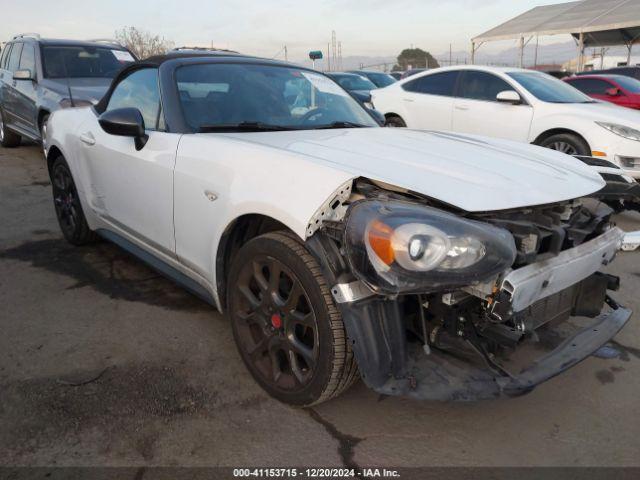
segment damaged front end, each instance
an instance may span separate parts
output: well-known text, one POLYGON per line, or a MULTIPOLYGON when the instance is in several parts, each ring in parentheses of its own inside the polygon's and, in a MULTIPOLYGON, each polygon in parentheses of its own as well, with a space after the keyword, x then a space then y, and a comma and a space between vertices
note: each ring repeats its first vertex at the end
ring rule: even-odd
POLYGON ((617 304, 608 292, 618 290, 618 278, 598 271, 613 260, 622 243, 623 233, 609 222, 613 210, 593 197, 544 206, 478 214, 458 212, 413 193, 361 180, 355 183, 347 200, 345 194, 330 205, 341 214, 329 215, 330 220, 315 224, 307 243, 321 263, 342 316, 364 382, 378 393, 436 400, 473 400, 523 394, 585 359, 614 336, 630 318, 631 312, 617 304))

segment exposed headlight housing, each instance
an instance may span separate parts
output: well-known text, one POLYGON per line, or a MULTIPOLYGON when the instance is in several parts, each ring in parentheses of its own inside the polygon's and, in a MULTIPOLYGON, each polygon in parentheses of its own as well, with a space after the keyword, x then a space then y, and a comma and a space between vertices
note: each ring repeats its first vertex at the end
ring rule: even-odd
POLYGON ((513 237, 508 231, 482 222, 464 219, 440 210, 407 202, 366 200, 353 204, 346 215, 345 246, 348 260, 355 275, 375 290, 391 294, 413 292, 426 292, 466 286, 486 280, 500 273, 512 265, 516 257, 516 250, 513 237))
POLYGON ((595 123, 617 135, 630 140, 640 141, 640 131, 632 128, 617 124, 605 122, 595 122, 595 123))

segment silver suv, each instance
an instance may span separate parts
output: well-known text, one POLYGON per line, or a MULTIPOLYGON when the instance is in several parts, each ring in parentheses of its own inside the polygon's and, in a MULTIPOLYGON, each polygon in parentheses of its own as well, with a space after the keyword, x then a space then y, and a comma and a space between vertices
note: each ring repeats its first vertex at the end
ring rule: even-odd
POLYGON ((22 136, 35 141, 40 141, 44 138, 48 116, 57 109, 95 104, 106 92, 114 76, 125 66, 136 60, 131 52, 115 41, 109 40, 80 41, 43 39, 37 34, 22 34, 14 37, 4 46, 0 58, 0 144, 4 147, 19 146, 22 136))

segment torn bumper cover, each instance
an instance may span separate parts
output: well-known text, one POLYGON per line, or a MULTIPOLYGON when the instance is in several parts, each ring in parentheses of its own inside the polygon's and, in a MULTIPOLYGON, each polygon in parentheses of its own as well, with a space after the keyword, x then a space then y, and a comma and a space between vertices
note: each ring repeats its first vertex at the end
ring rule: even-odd
POLYGON ((470 401, 494 398, 504 395, 516 396, 528 393, 536 386, 567 370, 591 355, 618 333, 631 317, 631 311, 618 305, 609 298, 611 311, 602 314, 572 335, 567 337, 551 351, 543 354, 532 363, 516 373, 509 371, 509 364, 501 363, 504 370, 500 372, 488 365, 455 356, 448 352, 432 348, 430 354, 425 354, 421 345, 406 343, 402 325, 393 311, 397 304, 393 301, 363 302, 343 310, 344 319, 364 381, 371 388, 380 394, 409 396, 416 399, 446 401, 470 401))

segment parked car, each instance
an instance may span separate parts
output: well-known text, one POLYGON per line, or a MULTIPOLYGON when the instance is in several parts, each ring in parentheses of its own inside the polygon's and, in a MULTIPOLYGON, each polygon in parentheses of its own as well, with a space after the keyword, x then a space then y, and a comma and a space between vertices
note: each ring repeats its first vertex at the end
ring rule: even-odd
POLYGON ((577 73, 575 74, 579 76, 584 75, 607 75, 612 74, 625 76, 633 78, 640 80, 640 66, 622 66, 620 67, 615 67, 607 69, 597 70, 591 70, 577 73))
POLYGON ((398 80, 387 73, 375 71, 369 71, 359 70, 355 71, 348 72, 366 77, 369 80, 378 88, 383 88, 392 84, 398 80))
POLYGON ((567 83, 593 98, 613 103, 620 106, 636 109, 640 109, 640 81, 633 78, 620 75, 586 75, 582 76, 575 76, 562 79, 567 83))
POLYGON ((95 104, 103 96, 115 75, 122 68, 135 60, 131 52, 121 45, 102 40, 84 42, 80 41, 44 39, 36 34, 15 35, 4 47, 0 61, 0 144, 5 147, 19 146, 22 136, 38 142, 44 137, 48 116, 57 109, 95 104))
POLYGON ((330 72, 326 74, 334 80, 344 89, 353 95, 357 100, 370 107, 371 95, 371 91, 378 88, 374 83, 365 76, 357 74, 340 72, 330 72))
POLYGON ((607 159, 622 167, 630 175, 640 179, 640 112, 621 108, 608 103, 596 101, 564 82, 543 73, 530 70, 475 66, 458 66, 425 72, 372 93, 372 103, 387 119, 388 125, 418 129, 441 130, 484 135, 534 144, 558 150, 572 155, 595 156, 607 159))
POLYGON ((388 74, 394 78, 394 79, 399 80, 401 79, 403 72, 395 71, 391 72, 388 74))
POLYGON ((494 139, 454 134, 380 128, 371 113, 327 76, 313 70, 277 61, 222 54, 205 56, 166 55, 129 66, 116 77, 106 96, 94 107, 58 110, 51 116, 47 138, 47 163, 52 181, 54 205, 62 233, 69 242, 78 246, 101 236, 125 248, 227 314, 242 360, 261 387, 280 401, 306 406, 333 398, 347 389, 359 376, 378 393, 427 399, 462 400, 522 394, 588 357, 622 328, 632 313, 616 303, 608 291, 617 289, 618 278, 597 272, 614 258, 624 234, 611 223, 612 210, 593 196, 606 185, 597 170, 575 158, 546 149, 494 139), (519 356, 536 352, 529 364, 519 356), (298 98, 284 93, 298 88, 298 98))
POLYGON ((405 79, 414 75, 427 71, 427 69, 425 68, 412 68, 414 69, 409 69, 403 72, 401 76, 401 79, 405 79))

